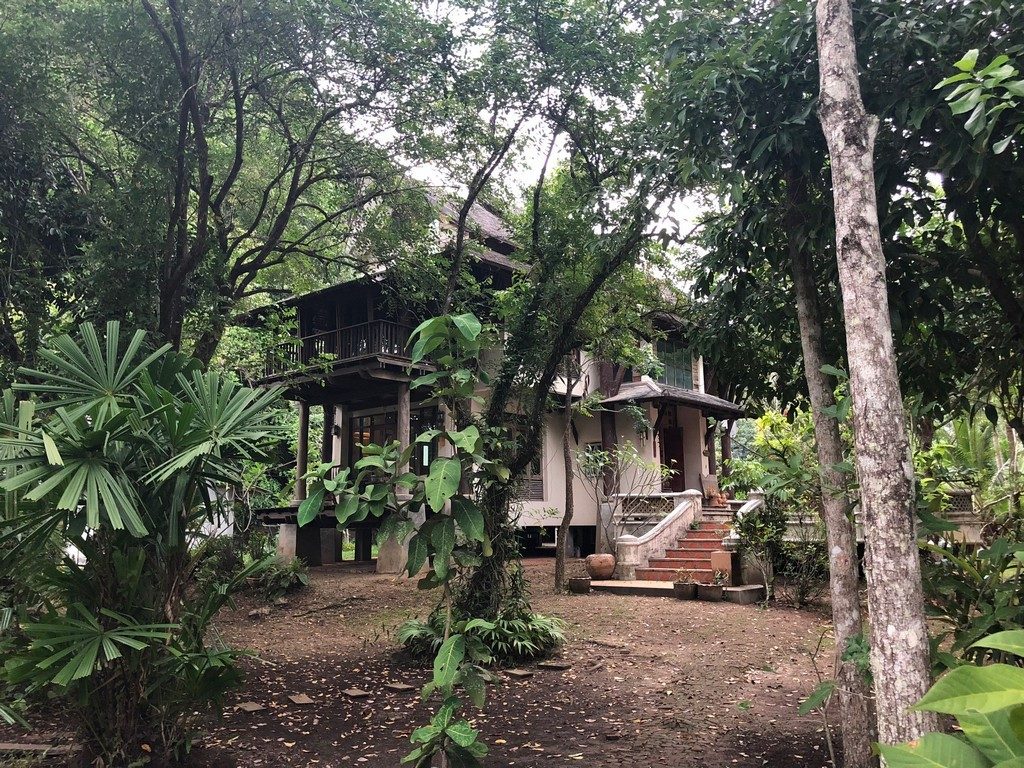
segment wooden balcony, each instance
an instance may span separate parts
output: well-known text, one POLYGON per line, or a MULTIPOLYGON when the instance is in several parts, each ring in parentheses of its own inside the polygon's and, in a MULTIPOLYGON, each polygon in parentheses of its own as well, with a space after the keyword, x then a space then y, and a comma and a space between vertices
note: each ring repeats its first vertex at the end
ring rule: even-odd
POLYGON ((365 358, 386 357, 401 361, 409 361, 407 345, 412 329, 408 326, 385 320, 377 320, 289 340, 268 350, 264 374, 266 378, 279 378, 294 372, 315 373, 318 369, 327 372, 341 365, 365 358))

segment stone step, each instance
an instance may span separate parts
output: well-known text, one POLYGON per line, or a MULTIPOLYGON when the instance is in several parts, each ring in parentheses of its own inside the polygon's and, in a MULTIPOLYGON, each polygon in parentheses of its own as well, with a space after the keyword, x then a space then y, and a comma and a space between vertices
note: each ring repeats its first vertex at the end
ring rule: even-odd
POLYGON ((661 558, 651 558, 647 567, 652 568, 657 568, 697 570, 712 570, 710 557, 670 557, 666 556, 661 558))
POLYGON ((676 547, 666 549, 663 557, 702 557, 707 558, 711 553, 724 550, 721 542, 700 542, 708 546, 694 546, 684 540, 676 547))
MULTIPOLYGON (((675 580, 677 568, 636 568, 637 580, 654 581, 662 581, 671 582, 675 580)), ((713 572, 709 570, 705 571, 692 571, 692 577, 697 581, 703 580, 709 582, 713 577, 713 572)))
POLYGON ((697 552, 709 552, 721 550, 723 547, 722 541, 719 537, 715 539, 697 540, 682 539, 678 541, 676 547, 667 551, 679 550, 697 552))
MULTIPOLYGON (((594 592, 604 592, 623 595, 635 595, 670 598, 674 597, 671 583, 664 581, 594 581, 591 586, 594 592)), ((723 591, 725 601, 742 605, 763 601, 764 597, 764 587, 760 585, 746 585, 735 587, 725 587, 723 591)))

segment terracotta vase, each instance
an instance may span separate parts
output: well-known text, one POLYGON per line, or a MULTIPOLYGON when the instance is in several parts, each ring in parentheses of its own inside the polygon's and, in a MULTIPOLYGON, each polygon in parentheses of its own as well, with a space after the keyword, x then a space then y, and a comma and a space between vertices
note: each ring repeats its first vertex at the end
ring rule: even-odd
POLYGON ((592 579, 607 579, 611 577, 614 572, 616 563, 615 557, 610 554, 593 554, 585 558, 585 566, 592 579))

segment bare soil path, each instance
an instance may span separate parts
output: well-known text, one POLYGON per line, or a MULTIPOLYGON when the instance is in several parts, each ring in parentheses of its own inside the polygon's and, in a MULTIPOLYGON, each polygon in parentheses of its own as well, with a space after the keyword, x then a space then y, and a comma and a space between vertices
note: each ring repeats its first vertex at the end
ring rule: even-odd
MULTIPOLYGON (((814 612, 600 594, 581 596, 554 594, 552 560, 527 561, 535 609, 567 620, 569 641, 558 657, 573 666, 565 671, 537 669, 525 680, 502 675, 502 684, 491 689, 484 713, 470 713, 490 745, 489 766, 553 766, 711 768, 827 765, 827 747, 819 720, 797 716, 797 704, 818 684, 809 657, 827 623, 814 612)), ((416 691, 401 693, 386 689, 385 683, 398 682, 420 687, 429 674, 395 660, 394 629, 408 617, 425 615, 435 595, 417 591, 412 583, 340 566, 315 570, 312 587, 257 622, 247 617, 252 605, 241 605, 218 623, 225 640, 257 650, 261 660, 248 663, 245 688, 234 701, 254 701, 267 708, 254 713, 232 710, 210 729, 196 755, 198 766, 299 766, 395 768, 408 749, 408 732, 428 719, 430 707, 420 702, 416 691), (288 695, 307 694, 315 703, 295 706, 288 695), (353 700, 342 692, 355 687, 371 695, 353 700)))
MULTIPOLYGON (((494 768, 584 765, 593 768, 693 768, 816 767, 828 765, 827 746, 819 719, 797 715, 797 704, 818 684, 809 655, 828 626, 822 615, 806 611, 599 594, 580 596, 557 594, 552 590, 553 560, 530 560, 526 565, 535 609, 566 620, 568 641, 557 658, 572 665, 561 671, 529 667, 535 674, 521 679, 502 674, 502 684, 491 687, 484 712, 466 711, 491 747, 485 764, 494 768)), ((245 662, 245 685, 231 697, 224 718, 209 723, 189 761, 197 768, 277 768, 283 766, 397 768, 409 748, 408 733, 426 722, 433 707, 419 701, 418 691, 429 673, 396 658, 395 628, 408 617, 426 615, 436 595, 416 590, 415 584, 344 565, 314 569, 311 586, 257 620, 247 614, 261 604, 248 597, 218 619, 217 629, 226 642, 253 649, 258 656, 245 662), (402 692, 386 688, 387 683, 405 683, 416 689, 402 692), (370 694, 353 699, 343 692, 355 688, 370 694), (237 704, 259 704, 259 711, 246 712, 237 704), (311 703, 294 703, 289 696, 307 696, 311 703)), ((37 734, 16 734, 0 727, 0 741, 61 740, 52 723, 40 722, 37 734)))

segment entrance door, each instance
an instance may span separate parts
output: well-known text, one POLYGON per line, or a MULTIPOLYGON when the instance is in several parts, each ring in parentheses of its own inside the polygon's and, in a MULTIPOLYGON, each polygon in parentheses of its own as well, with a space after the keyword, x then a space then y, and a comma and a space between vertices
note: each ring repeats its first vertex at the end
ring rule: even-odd
POLYGON ((672 492, 680 492, 685 490, 684 469, 684 456, 683 449, 684 443, 682 427, 664 427, 661 434, 661 445, 662 449, 661 464, 674 471, 672 475, 663 483, 663 488, 672 492))

